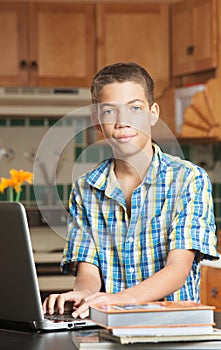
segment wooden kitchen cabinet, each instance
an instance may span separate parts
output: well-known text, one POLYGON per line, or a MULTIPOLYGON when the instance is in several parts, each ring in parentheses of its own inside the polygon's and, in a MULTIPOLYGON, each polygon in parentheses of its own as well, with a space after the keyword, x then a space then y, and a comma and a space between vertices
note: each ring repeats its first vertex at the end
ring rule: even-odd
POLYGON ((185 0, 171 5, 172 45, 172 72, 173 76, 178 76, 212 69, 217 67, 217 8, 216 10, 217 0, 185 0))
POLYGON ((202 266, 201 277, 201 303, 205 304, 210 305, 216 306, 216 311, 221 311, 221 268, 216 268, 208 266, 202 266))
POLYGON ((97 11, 97 63, 99 68, 112 63, 120 61, 134 61, 145 67, 149 72, 155 81, 156 97, 160 96, 165 88, 168 87, 170 74, 169 67, 169 29, 168 14, 169 10, 168 5, 159 3, 153 1, 150 3, 115 3, 107 2, 98 3, 96 7, 97 11))
POLYGON ((135 61, 146 67, 153 77, 156 87, 156 97, 161 96, 164 89, 168 87, 170 74, 169 67, 169 27, 168 16, 169 8, 168 4, 154 3, 123 3, 99 2, 93 1, 89 3, 72 1, 65 2, 26 1, 0 1, 0 50, 1 54, 0 71, 0 86, 89 86, 94 73, 103 66, 118 61, 135 61))
POLYGON ((90 82, 95 70, 95 39, 94 16, 94 4, 88 4, 64 2, 60 3, 56 2, 0 2, 0 50, 1 54, 0 71, 0 86, 58 86, 62 87, 73 86, 89 86, 90 82))
POLYGON ((5 86, 24 85, 27 80, 27 71, 26 67, 27 63, 27 42, 26 38, 27 34, 27 6, 25 3, 11 2, 0 2, 0 56, 1 54, 0 63, 0 85, 5 86))

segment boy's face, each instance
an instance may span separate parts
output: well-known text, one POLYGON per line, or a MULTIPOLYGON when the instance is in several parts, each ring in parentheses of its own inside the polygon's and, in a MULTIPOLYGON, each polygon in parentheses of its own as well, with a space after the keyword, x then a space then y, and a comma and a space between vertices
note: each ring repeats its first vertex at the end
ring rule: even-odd
POLYGON ((150 107, 146 97, 142 86, 129 80, 128 82, 118 83, 117 82, 104 86, 101 92, 98 108, 98 124, 97 128, 101 131, 113 149, 114 153, 123 156, 129 156, 135 154, 140 151, 146 151, 151 141, 151 126, 157 121, 159 114, 159 109, 157 104, 155 103, 150 107))

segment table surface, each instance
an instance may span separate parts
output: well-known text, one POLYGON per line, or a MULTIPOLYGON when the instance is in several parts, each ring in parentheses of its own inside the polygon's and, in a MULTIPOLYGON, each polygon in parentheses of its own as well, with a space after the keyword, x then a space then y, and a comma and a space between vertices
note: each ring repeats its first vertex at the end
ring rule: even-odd
MULTIPOLYGON (((5 350, 16 350, 20 349, 25 350, 59 350, 63 349, 68 350, 74 350, 76 349, 72 342, 72 331, 43 333, 33 332, 25 332, 6 330, 0 330, 0 349, 5 350)), ((142 347, 143 350, 148 349, 221 349, 221 341, 211 341, 209 342, 193 342, 173 343, 143 344, 142 347)), ((129 347, 124 345, 125 349, 129 347)))

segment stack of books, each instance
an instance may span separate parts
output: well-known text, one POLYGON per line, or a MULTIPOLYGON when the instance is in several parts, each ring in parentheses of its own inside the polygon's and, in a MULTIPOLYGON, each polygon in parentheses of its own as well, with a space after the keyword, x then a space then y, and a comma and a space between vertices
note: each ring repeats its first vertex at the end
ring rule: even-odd
POLYGON ((194 327, 196 327, 204 333, 212 332, 214 324, 214 306, 203 305, 190 301, 181 301, 175 302, 171 301, 160 301, 158 302, 148 302, 144 304, 110 304, 112 305, 102 304, 92 305, 90 308, 90 319, 99 325, 119 334, 127 334, 144 335, 145 332, 149 335, 156 332, 165 334, 170 333, 177 333, 181 328, 182 332, 192 332, 194 327))
MULTIPOLYGON (((88 334, 79 333, 77 342, 77 336, 74 331, 73 340, 78 349, 84 349, 83 343, 87 343, 88 348, 92 349, 92 342, 97 350, 98 348, 109 349, 116 349, 115 345, 118 344, 117 350, 122 348, 124 343, 136 346, 143 343, 194 341, 198 341, 221 340, 221 331, 214 328, 214 311, 215 307, 196 303, 189 301, 180 301, 176 302, 162 301, 157 302, 148 302, 144 304, 116 304, 112 305, 102 304, 92 305, 90 308, 90 318, 98 325, 102 327, 100 330, 96 330, 96 338, 94 338, 89 347, 90 340, 88 334)), ((95 333, 90 333, 91 337, 95 336, 95 333)))
POLYGON ((153 350, 154 348, 159 349, 156 344, 163 343, 166 345, 162 348, 168 349, 169 348, 174 350, 187 348, 208 349, 219 349, 221 348, 221 330, 214 329, 212 334, 193 335, 173 336, 138 336, 140 337, 132 336, 114 336, 107 330, 92 330, 72 331, 72 340, 76 348, 80 350, 123 350, 127 349, 138 350, 144 350, 144 342, 145 344, 145 349, 153 350), (196 348, 195 342, 199 342, 200 346, 196 348), (216 345, 214 346, 211 341, 216 341, 216 345), (219 341, 220 345, 217 346, 217 341, 219 341), (207 342, 205 343, 202 346, 202 342, 207 342))
MULTIPOLYGON (((125 350, 125 345, 119 343, 114 340, 108 339, 102 336, 102 334, 103 330, 93 329, 89 330, 75 331, 72 332, 72 337, 73 345, 74 343, 76 349, 83 350, 125 350)), ((135 343, 137 344, 130 344, 130 349, 137 350, 143 350, 143 344, 139 344, 135 343)))

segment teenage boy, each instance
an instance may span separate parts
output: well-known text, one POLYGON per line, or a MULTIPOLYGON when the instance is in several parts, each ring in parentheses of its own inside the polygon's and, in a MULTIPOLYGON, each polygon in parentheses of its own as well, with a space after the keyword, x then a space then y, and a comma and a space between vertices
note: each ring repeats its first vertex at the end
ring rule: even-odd
POLYGON ((60 294, 52 294, 43 302, 43 310, 52 314, 56 305, 60 313, 64 312, 65 301, 73 302, 73 317, 87 317, 89 305, 96 303, 130 303, 160 300, 187 300, 200 301, 200 260, 205 259, 217 259, 215 230, 211 184, 205 171, 192 163, 164 153, 151 139, 151 126, 155 124, 159 116, 159 106, 155 103, 153 94, 154 88, 153 80, 144 68, 134 63, 117 63, 104 68, 95 75, 91 88, 93 111, 92 117, 96 128, 105 136, 113 151, 113 158, 104 161, 93 170, 81 176, 73 186, 70 199, 70 211, 67 228, 67 237, 61 266, 64 272, 71 272, 76 276, 73 291, 60 294))

